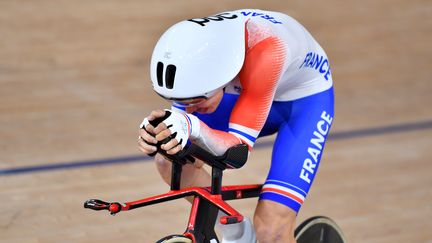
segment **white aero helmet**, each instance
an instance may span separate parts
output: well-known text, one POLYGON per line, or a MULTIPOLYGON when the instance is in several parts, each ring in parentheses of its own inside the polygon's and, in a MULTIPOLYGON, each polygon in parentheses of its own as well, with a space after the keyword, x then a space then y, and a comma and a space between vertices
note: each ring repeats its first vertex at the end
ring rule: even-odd
POLYGON ((214 91, 223 87, 236 77, 242 68, 245 56, 245 24, 240 16, 232 12, 226 12, 214 16, 203 18, 186 20, 178 23, 169 28, 161 37, 157 43, 153 52, 150 65, 152 83, 155 91, 164 98, 176 101, 197 98, 208 98, 214 91))

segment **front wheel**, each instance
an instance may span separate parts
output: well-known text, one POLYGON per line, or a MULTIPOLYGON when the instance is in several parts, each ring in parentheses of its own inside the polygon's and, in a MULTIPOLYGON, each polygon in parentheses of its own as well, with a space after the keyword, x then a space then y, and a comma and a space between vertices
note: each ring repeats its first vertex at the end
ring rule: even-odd
POLYGON ((192 240, 189 238, 182 235, 170 235, 163 238, 156 242, 157 243, 192 243, 192 240))
POLYGON ((297 243, 345 243, 346 241, 344 235, 339 227, 334 221, 327 217, 321 216, 316 216, 306 220, 296 228, 295 233, 295 238, 297 241, 297 243))

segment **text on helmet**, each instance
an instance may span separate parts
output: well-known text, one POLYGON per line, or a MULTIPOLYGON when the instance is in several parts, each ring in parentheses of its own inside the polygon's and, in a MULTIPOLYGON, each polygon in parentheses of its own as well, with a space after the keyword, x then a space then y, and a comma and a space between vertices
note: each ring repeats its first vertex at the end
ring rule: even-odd
POLYGON ((220 13, 220 14, 212 16, 202 18, 198 18, 190 19, 187 21, 193 22, 200 25, 201 26, 205 26, 205 24, 211 21, 222 21, 226 19, 234 19, 238 17, 237 15, 229 13, 220 13))

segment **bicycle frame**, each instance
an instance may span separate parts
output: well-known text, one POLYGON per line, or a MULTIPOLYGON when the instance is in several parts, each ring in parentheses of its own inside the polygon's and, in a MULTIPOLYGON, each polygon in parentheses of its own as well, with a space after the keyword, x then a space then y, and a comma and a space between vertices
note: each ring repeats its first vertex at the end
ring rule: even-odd
POLYGON ((96 210, 108 210, 113 216, 121 211, 126 211, 146 206, 178 199, 193 196, 193 200, 187 227, 183 235, 189 238, 194 242, 202 243, 219 242, 214 229, 219 209, 227 215, 220 218, 220 224, 229 224, 238 223, 243 221, 243 216, 225 201, 241 199, 245 198, 258 197, 263 184, 227 186, 222 186, 222 182, 223 170, 228 167, 235 168, 239 168, 245 163, 245 158, 242 154, 239 159, 239 153, 244 153, 244 147, 231 154, 227 152, 223 157, 216 157, 196 146, 190 146, 189 152, 179 156, 171 157, 172 162, 171 190, 166 193, 134 201, 121 204, 117 202, 109 203, 96 199, 90 199, 84 203, 84 207, 96 210), (212 178, 211 187, 196 187, 180 189, 182 167, 186 162, 185 158, 188 154, 201 159, 212 167, 212 178))

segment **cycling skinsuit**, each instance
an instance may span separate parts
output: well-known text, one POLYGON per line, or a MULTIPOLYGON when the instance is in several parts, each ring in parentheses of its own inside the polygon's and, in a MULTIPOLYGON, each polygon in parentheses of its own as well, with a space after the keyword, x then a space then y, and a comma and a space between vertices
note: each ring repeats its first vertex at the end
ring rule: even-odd
POLYGON ((230 21, 234 24, 243 24, 246 29, 246 54, 244 64, 238 76, 225 87, 225 92, 221 102, 216 111, 210 114, 193 113, 211 128, 228 132, 236 136, 251 149, 258 137, 278 133, 273 148, 271 167, 267 178, 260 196, 260 200, 271 200, 285 205, 298 212, 309 190, 318 168, 325 142, 331 126, 334 112, 333 103, 333 83, 328 59, 324 51, 304 27, 291 17, 281 13, 251 9, 244 9, 228 12, 207 18, 211 21, 230 21))

